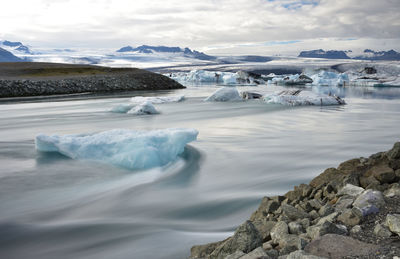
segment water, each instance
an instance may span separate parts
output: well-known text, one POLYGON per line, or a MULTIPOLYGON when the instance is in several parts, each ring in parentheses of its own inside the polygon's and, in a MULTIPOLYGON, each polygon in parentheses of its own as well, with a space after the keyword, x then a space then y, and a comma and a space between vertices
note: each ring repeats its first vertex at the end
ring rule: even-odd
MULTIPOLYGON (((282 194, 297 184, 307 182, 328 167, 336 166, 342 161, 388 149, 399 139, 400 89, 382 88, 316 89, 323 92, 334 91, 346 97, 347 105, 327 107, 285 107, 278 105, 267 105, 259 101, 250 101, 239 103, 206 103, 201 100, 215 90, 215 86, 201 86, 180 90, 157 93, 161 95, 187 95, 185 102, 156 105, 163 114, 151 116, 134 116, 106 112, 114 105, 127 102, 132 95, 103 98, 50 100, 13 103, 3 103, 0 108, 0 258, 186 258, 192 245, 220 240, 232 234, 235 228, 251 216, 263 196, 282 194), (131 171, 99 163, 72 160, 61 155, 37 153, 34 148, 34 138, 38 133, 53 134, 67 134, 93 132, 119 128, 146 130, 170 127, 186 127, 198 129, 200 133, 197 141, 190 144, 179 160, 169 166, 143 171, 131 171)), ((282 89, 276 85, 240 88, 266 93, 282 89)), ((148 96, 155 93, 140 93, 148 96)))

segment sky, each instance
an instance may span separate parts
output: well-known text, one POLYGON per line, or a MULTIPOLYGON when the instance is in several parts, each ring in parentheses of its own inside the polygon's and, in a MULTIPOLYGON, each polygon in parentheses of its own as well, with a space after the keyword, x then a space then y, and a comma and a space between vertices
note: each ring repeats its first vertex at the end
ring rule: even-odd
POLYGON ((0 39, 19 41, 34 47, 75 48, 119 48, 127 45, 136 46, 144 44, 188 47, 212 54, 262 54, 277 55, 301 50, 320 49, 338 49, 342 50, 371 48, 377 50, 395 49, 400 52, 400 0, 185 0, 22 0, 17 1, 3 1, 0 19, 0 39))

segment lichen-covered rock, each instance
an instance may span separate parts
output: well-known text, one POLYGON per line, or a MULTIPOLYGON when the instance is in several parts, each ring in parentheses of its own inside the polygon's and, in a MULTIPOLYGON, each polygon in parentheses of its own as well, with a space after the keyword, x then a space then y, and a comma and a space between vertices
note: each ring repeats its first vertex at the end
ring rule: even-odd
POLYGON ((385 224, 389 229, 392 232, 400 236, 400 214, 388 214, 386 217, 385 224))
POLYGON ((386 238, 391 236, 392 234, 392 232, 384 226, 380 224, 377 224, 374 229, 374 234, 379 237, 385 237, 383 238, 387 237, 386 238))
POLYGON ((359 234, 362 230, 361 226, 359 225, 355 225, 355 226, 351 228, 350 233, 354 235, 355 235, 359 234))
POLYGON ((358 208, 361 212, 363 216, 367 216, 367 215, 379 212, 379 210, 385 203, 382 192, 369 189, 365 191, 357 197, 353 204, 354 207, 358 208))
POLYGON ((210 255, 210 259, 224 258, 224 257, 233 253, 237 251, 241 251, 247 253, 258 247, 262 245, 262 237, 251 221, 247 221, 241 225, 235 232, 233 236, 217 247, 210 255))
POLYGON ((288 226, 286 222, 280 221, 279 223, 278 221, 271 231, 270 235, 273 242, 273 243, 278 244, 281 239, 285 236, 289 234, 288 230, 288 226))
POLYGON ((297 222, 290 222, 288 225, 289 229, 289 233, 292 234, 297 234, 297 235, 302 233, 304 232, 304 228, 303 228, 302 224, 301 224, 297 222))
POLYGON ((274 221, 269 221, 265 219, 260 220, 252 221, 253 224, 258 231, 262 237, 263 241, 266 241, 270 239, 270 235, 271 231, 275 225, 277 223, 274 221))
POLYGON ((326 220, 323 224, 311 226, 308 228, 307 229, 307 235, 313 240, 319 237, 327 234, 330 233, 341 235, 343 235, 347 234, 347 231, 341 227, 331 222, 327 221, 326 220))
POLYGON ((329 257, 327 258, 337 259, 347 257, 357 258, 363 256, 368 256, 374 254, 378 250, 379 246, 362 242, 347 236, 345 236, 334 234, 327 234, 313 241, 306 246, 304 250, 308 253, 318 256, 329 257))
POLYGON ((359 214, 358 216, 356 213, 354 213, 352 209, 346 209, 345 211, 338 216, 337 220, 348 226, 353 226, 358 225, 361 221, 362 219, 359 214))
POLYGON ((308 241, 305 239, 297 235, 290 234, 285 236, 280 240, 279 245, 281 248, 280 254, 287 254, 294 251, 302 249, 308 244, 308 241))
POLYGON ((351 184, 346 184, 337 194, 337 196, 345 196, 356 197, 361 194, 364 190, 364 188, 357 186, 355 186, 351 184))
POLYGON ((397 184, 395 184, 390 188, 385 191, 384 192, 385 197, 391 197, 400 196, 400 188, 399 184, 395 183, 397 184))
POLYGON ((319 209, 319 211, 318 212, 321 217, 324 217, 334 212, 335 211, 333 207, 328 203, 324 205, 319 209))

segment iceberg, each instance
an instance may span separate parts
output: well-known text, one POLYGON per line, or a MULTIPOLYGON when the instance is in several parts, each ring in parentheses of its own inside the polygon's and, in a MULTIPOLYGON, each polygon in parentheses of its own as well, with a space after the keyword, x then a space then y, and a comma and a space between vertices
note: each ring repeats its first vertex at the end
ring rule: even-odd
POLYGON ((339 97, 335 96, 326 95, 313 93, 313 92, 297 90, 288 90, 284 91, 274 94, 264 96, 264 101, 267 103, 272 103, 292 106, 311 105, 317 105, 321 106, 332 105, 341 105, 345 104, 345 101, 339 97))
POLYGON ((312 84, 314 85, 329 86, 343 86, 347 84, 349 84, 349 79, 348 74, 344 73, 338 73, 326 71, 322 71, 317 74, 312 75, 311 78, 313 80, 312 84))
POLYGON ((159 114, 159 113, 154 106, 150 101, 145 101, 147 102, 144 102, 135 106, 127 112, 128 114, 141 115, 159 114))
POLYGON ((147 131, 140 131, 124 129, 116 129, 93 134, 67 135, 60 136, 56 135, 49 136, 42 134, 36 136, 35 141, 36 150, 44 152, 57 152, 73 159, 86 160, 102 162, 130 169, 145 169, 154 167, 163 166, 175 160, 184 150, 185 145, 197 139, 198 130, 187 128, 168 128, 170 129, 147 131))
POLYGON ((274 83, 280 85, 303 85, 308 84, 313 82, 313 80, 309 77, 303 74, 293 74, 295 75, 280 76, 276 76, 272 78, 269 82, 274 83))
POLYGON ((117 105, 111 108, 109 111, 115 113, 126 113, 132 109, 135 105, 133 104, 120 104, 118 105, 117 105))
POLYGON ((130 100, 131 102, 136 103, 140 103, 149 102, 153 104, 158 104, 176 102, 180 102, 184 100, 185 99, 184 95, 181 95, 177 96, 171 96, 153 97, 146 97, 140 96, 132 97, 130 100))
POLYGON ((217 90, 211 95, 204 100, 205 101, 225 102, 230 101, 241 101, 243 100, 238 91, 236 88, 237 87, 222 87, 217 90))
POLYGON ((212 71, 200 70, 193 70, 189 72, 182 72, 167 74, 166 75, 179 82, 196 83, 212 83, 228 85, 243 84, 261 84, 265 83, 261 75, 254 73, 243 71, 239 71, 235 73, 231 72, 212 71))

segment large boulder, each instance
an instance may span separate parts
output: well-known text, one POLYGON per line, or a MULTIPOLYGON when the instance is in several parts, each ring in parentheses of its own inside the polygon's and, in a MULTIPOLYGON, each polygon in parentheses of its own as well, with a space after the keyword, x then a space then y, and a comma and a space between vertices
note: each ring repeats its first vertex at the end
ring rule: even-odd
POLYGON ((271 236, 273 243, 278 244, 280 240, 289 234, 288 227, 287 223, 280 221, 279 223, 278 221, 271 231, 271 236))
POLYGON ((341 189, 340 189, 337 195, 338 196, 345 196, 356 197, 361 194, 364 190, 364 188, 357 186, 355 186, 351 184, 347 184, 341 189))
POLYGON ((304 250, 308 253, 318 256, 322 256, 334 259, 349 257, 356 258, 364 256, 366 257, 370 255, 375 253, 379 248, 379 246, 362 242, 347 236, 345 236, 334 234, 327 234, 313 241, 306 246, 304 250))
POLYGON ((392 232, 400 236, 400 214, 388 214, 386 217, 385 224, 389 229, 392 232))
POLYGON ((387 183, 391 183, 395 180, 396 176, 394 170, 391 168, 386 164, 379 164, 375 166, 374 166, 367 171, 364 175, 366 177, 373 176, 382 184, 387 183))
POLYGON ((367 190, 366 190, 361 194, 357 197, 353 204, 353 206, 359 209, 362 215, 362 216, 366 216, 370 214, 378 213, 380 208, 385 204, 385 203, 382 192, 369 189, 367 190))
POLYGON ((251 221, 246 221, 235 231, 234 235, 219 246, 210 254, 209 259, 218 259, 223 258, 237 251, 241 251, 247 253, 258 247, 262 245, 262 237, 251 221))

